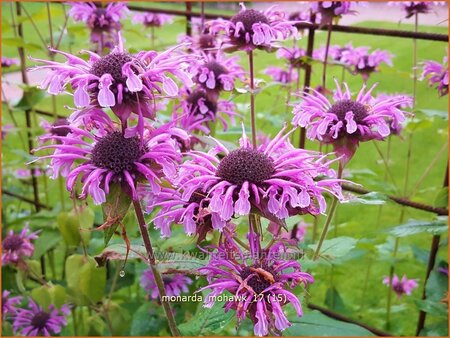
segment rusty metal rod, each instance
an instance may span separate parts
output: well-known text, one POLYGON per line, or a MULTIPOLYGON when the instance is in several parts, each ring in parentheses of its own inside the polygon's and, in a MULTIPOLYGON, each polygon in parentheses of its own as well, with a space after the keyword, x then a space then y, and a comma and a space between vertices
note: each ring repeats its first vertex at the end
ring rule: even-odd
MULTIPOLYGON (((412 201, 406 198, 398 197, 390 195, 386 195, 389 199, 401 205, 410 207, 424 211, 430 212, 434 213, 438 215, 448 215, 448 209, 444 208, 436 207, 421 203, 412 201)), ((346 184, 342 184, 342 188, 347 191, 352 192, 359 194, 367 194, 373 192, 371 191, 357 186, 346 184)))

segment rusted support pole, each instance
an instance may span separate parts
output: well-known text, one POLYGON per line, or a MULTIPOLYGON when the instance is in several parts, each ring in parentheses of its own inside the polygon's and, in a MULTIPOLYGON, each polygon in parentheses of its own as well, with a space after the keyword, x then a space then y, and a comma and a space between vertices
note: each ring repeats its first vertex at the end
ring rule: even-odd
POLYGON ((192 14, 191 16, 192 10, 192 3, 190 2, 186 2, 186 35, 188 36, 192 36, 192 14))

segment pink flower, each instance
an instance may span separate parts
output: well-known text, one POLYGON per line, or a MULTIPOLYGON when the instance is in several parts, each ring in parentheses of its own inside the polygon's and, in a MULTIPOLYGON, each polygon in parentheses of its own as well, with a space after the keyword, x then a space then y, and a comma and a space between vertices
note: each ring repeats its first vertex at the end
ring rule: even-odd
POLYGON ((282 83, 283 84, 287 84, 294 83, 298 80, 298 75, 296 71, 292 70, 286 70, 282 68, 270 66, 265 69, 264 73, 272 77, 273 81, 282 83))
MULTIPOLYGON (((192 284, 192 280, 188 277, 178 273, 176 274, 170 274, 162 276, 167 297, 178 296, 189 291, 188 286, 192 284)), ((140 281, 141 286, 149 295, 150 299, 157 300, 159 297, 159 292, 152 270, 148 268, 142 275, 140 281)))
POLYGON ((160 27, 166 24, 169 24, 173 22, 173 16, 158 13, 146 12, 144 13, 138 13, 133 16, 132 21, 135 24, 142 24, 146 27, 160 27))
POLYGON ((423 2, 403 1, 389 1, 387 5, 394 6, 401 6, 404 11, 406 15, 405 18, 409 18, 417 14, 429 14, 432 10, 433 6, 445 6, 446 2, 444 1, 427 1, 423 2))
POLYGON ((310 93, 303 92, 299 95, 303 101, 295 106, 293 111, 294 115, 293 124, 307 129, 307 137, 312 140, 317 140, 326 144, 333 144, 335 150, 340 157, 343 164, 347 163, 353 156, 360 142, 372 140, 381 140, 390 135, 391 131, 388 120, 393 128, 403 122, 407 113, 401 110, 399 106, 409 103, 411 99, 406 96, 398 96, 390 99, 375 101, 371 94, 376 84, 367 91, 365 84, 354 100, 346 83, 344 83, 344 92, 336 79, 336 89, 333 100, 331 102, 323 95, 312 88, 310 93))
POLYGON ((421 80, 428 78, 429 85, 433 86, 437 89, 440 96, 444 96, 448 94, 448 86, 449 82, 448 71, 448 58, 446 55, 443 60, 443 65, 435 61, 430 60, 423 62, 423 72, 421 78, 421 80))
POLYGON ((381 50, 374 50, 373 52, 369 52, 369 47, 359 47, 349 49, 342 51, 341 57, 339 61, 351 67, 354 74, 361 74, 366 82, 371 73, 379 71, 379 66, 384 63, 392 67, 392 61, 393 55, 387 51, 381 50))
POLYGON ((13 264, 18 264, 23 258, 32 256, 34 252, 34 246, 31 241, 37 239, 38 232, 29 233, 29 229, 28 225, 25 225, 21 232, 17 234, 10 230, 7 236, 3 239, 2 244, 2 265, 13 264))
POLYGON ((316 13, 321 15, 321 24, 323 25, 327 24, 331 24, 334 19, 339 18, 346 14, 353 14, 357 13, 352 9, 356 2, 350 1, 311 1, 311 7, 312 11, 316 13))
POLYGON ((2 297, 2 316, 3 320, 6 316, 13 316, 17 313, 18 309, 17 310, 16 305, 20 304, 22 300, 21 296, 10 297, 11 292, 6 290, 3 290, 2 297))
POLYGON ((10 58, 3 56, 1 58, 1 67, 4 68, 8 68, 12 66, 19 65, 20 63, 18 59, 14 58, 10 58))
POLYGON ((412 291, 413 290, 418 287, 418 280, 416 279, 407 279, 406 275, 403 276, 401 280, 400 280, 396 274, 393 276, 392 283, 391 281, 389 277, 389 276, 384 277, 383 281, 383 285, 384 284, 392 288, 399 298, 403 295, 411 295, 412 291))
POLYGON ((240 3, 241 11, 233 16, 230 20, 226 20, 220 19, 207 22, 206 27, 211 34, 224 33, 227 39, 224 44, 223 48, 228 51, 242 50, 249 51, 256 49, 261 49, 270 50, 276 46, 275 41, 285 40, 292 36, 298 39, 298 31, 295 25, 298 21, 290 21, 286 19, 286 13, 274 10, 274 6, 264 11, 259 11, 252 9, 247 9, 243 3, 240 3))

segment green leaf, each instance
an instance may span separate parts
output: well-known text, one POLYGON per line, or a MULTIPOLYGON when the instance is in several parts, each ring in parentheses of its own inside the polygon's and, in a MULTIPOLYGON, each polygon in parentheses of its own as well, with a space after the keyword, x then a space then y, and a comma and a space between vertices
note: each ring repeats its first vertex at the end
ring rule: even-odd
POLYGON ((436 196, 435 200, 434 201, 434 205, 435 207, 439 207, 446 208, 448 205, 448 187, 445 187, 440 190, 436 196))
POLYGON ((430 273, 429 279, 428 277, 426 288, 426 292, 427 300, 440 301, 445 297, 445 293, 448 292, 448 276, 435 270, 430 273))
POLYGON ((375 336, 371 332, 357 325, 335 320, 328 317, 318 311, 307 312, 302 318, 295 317, 294 319, 290 320, 293 325, 284 331, 284 336, 375 336))
POLYGON ((433 124, 429 119, 425 120, 421 120, 416 118, 416 119, 409 121, 406 127, 405 126, 405 131, 410 132, 416 132, 421 130, 430 128, 433 124))
POLYGON ((198 269, 206 265, 208 261, 199 259, 187 254, 183 254, 171 252, 165 252, 161 260, 159 258, 157 266, 160 273, 165 274, 177 273, 196 274, 198 269))
POLYGON ((420 112, 424 114, 429 117, 438 117, 448 120, 448 112, 446 111, 441 110, 425 109, 421 109, 417 111, 420 112))
MULTIPOLYGON (((338 237, 324 241, 321 248, 320 255, 321 256, 326 258, 331 259, 342 257, 346 255, 355 248, 357 241, 355 238, 342 236, 343 237, 338 237)), ((315 251, 317 247, 317 244, 311 244, 307 247, 315 251)))
POLYGON ((442 219, 432 221, 428 221, 410 220, 406 223, 392 228, 389 232, 393 235, 397 237, 404 237, 424 233, 429 233, 434 235, 438 235, 447 232, 448 230, 447 222, 442 219))
POLYGON ((218 332, 222 332, 224 327, 229 324, 234 316, 234 311, 228 311, 226 314, 223 308, 226 302, 216 302, 212 308, 206 308, 202 306, 199 309, 191 320, 178 326, 178 328, 183 336, 204 336, 216 334, 218 332))
POLYGON ((130 206, 132 201, 131 197, 123 192, 120 184, 111 184, 109 193, 106 197, 106 202, 102 206, 105 225, 107 226, 104 232, 104 242, 106 246, 115 232, 120 223, 126 215, 130 206))
POLYGON ((131 324, 131 316, 129 312, 118 304, 110 301, 104 305, 105 312, 111 324, 112 330, 111 335, 116 336, 120 336, 127 332, 131 324))
POLYGON ((87 332, 86 336, 90 337, 95 336, 102 336, 105 329, 105 324, 103 320, 97 315, 96 315, 89 317, 87 320, 87 332))
POLYGON ((26 87, 24 90, 23 95, 19 102, 14 106, 14 109, 21 110, 29 110, 31 109, 39 102, 45 97, 45 91, 42 90, 36 87, 26 87))
POLYGON ((62 236, 65 243, 69 246, 79 246, 81 239, 79 228, 79 221, 77 216, 72 213, 65 212, 61 212, 57 217, 57 222, 59 230, 62 236))
POLYGON ((133 314, 133 317, 131 325, 130 334, 132 336, 157 336, 160 330, 160 328, 166 325, 165 321, 162 317, 155 314, 155 307, 151 302, 146 302, 139 307, 133 314))
POLYGON ((442 317, 447 318, 448 314, 448 310, 447 306, 443 303, 430 300, 426 299, 427 300, 416 300, 416 303, 419 309, 433 316, 442 317))
POLYGON ((66 259, 66 278, 67 284, 75 300, 78 305, 89 305, 94 304, 101 300, 103 296, 106 284, 106 269, 96 267, 95 261, 92 257, 80 255, 72 255, 66 259))
POLYGON ((348 310, 346 308, 343 300, 336 288, 333 286, 328 288, 326 293, 325 300, 325 306, 326 304, 328 308, 338 311, 340 313, 344 313, 348 310))
POLYGON ((2 38, 2 45, 10 47, 15 47, 15 48, 19 47, 23 48, 27 50, 27 52, 31 52, 40 51, 44 49, 41 45, 34 43, 28 43, 24 42, 24 40, 20 38, 2 38))
POLYGON ((67 296, 66 291, 64 287, 60 285, 54 285, 50 283, 49 284, 41 286, 32 290, 31 293, 31 297, 41 306, 46 310, 50 305, 54 305, 55 307, 60 308, 66 301, 67 296))
POLYGON ((61 239, 61 238, 58 232, 53 230, 47 229, 44 230, 34 242, 35 250, 33 256, 34 260, 39 258, 44 254, 51 249, 55 247, 60 243, 61 239))
MULTIPOLYGON (((99 266, 104 266, 108 260, 125 260, 127 251, 127 248, 125 244, 114 244, 107 247, 103 250, 101 254, 95 256, 94 258, 98 265, 99 266)), ((130 250, 128 254, 128 259, 141 259, 147 262, 147 254, 144 246, 140 245, 131 245, 130 250)))
POLYGON ((350 204, 359 204, 376 205, 380 205, 385 204, 385 203, 388 199, 388 197, 384 194, 377 192, 371 192, 363 195, 357 196, 353 198, 345 202, 345 203, 350 204))

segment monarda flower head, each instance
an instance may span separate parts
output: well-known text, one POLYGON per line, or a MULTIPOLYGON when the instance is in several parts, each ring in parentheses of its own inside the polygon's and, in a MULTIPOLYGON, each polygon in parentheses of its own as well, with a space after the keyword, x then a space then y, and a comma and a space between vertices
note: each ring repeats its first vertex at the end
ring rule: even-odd
POLYGON ((446 55, 443 60, 443 65, 435 61, 430 60, 423 62, 423 71, 421 79, 428 78, 429 85, 433 86, 437 89, 440 96, 444 96, 448 94, 449 77, 448 74, 448 58, 446 55))
POLYGON ((34 246, 31 241, 38 238, 38 232, 31 232, 27 224, 20 233, 14 233, 14 231, 10 230, 5 238, 3 238, 2 245, 2 265, 13 264, 18 264, 22 260, 27 257, 31 257, 34 252, 34 246))
POLYGON ((1 67, 3 68, 7 68, 18 65, 20 64, 19 60, 14 58, 10 58, 2 56, 1 59, 1 67))
POLYGON ((379 66, 383 63, 387 64, 388 66, 392 66, 392 61, 393 55, 387 51, 378 49, 371 52, 369 52, 370 47, 359 47, 355 48, 349 49, 342 51, 340 60, 339 61, 351 67, 354 74, 360 74, 366 82, 372 72, 379 72, 379 66))
POLYGON ((270 50, 276 46, 275 41, 285 40, 291 36, 298 37, 298 31, 295 25, 298 21, 290 21, 286 19, 286 14, 271 7, 264 11, 260 11, 252 9, 247 9, 243 3, 240 3, 241 11, 233 16, 230 20, 214 20, 206 23, 207 28, 211 34, 216 34, 220 32, 224 32, 227 38, 222 47, 227 51, 233 51, 238 50, 251 51, 255 49, 261 49, 270 50))
POLYGON ((135 55, 129 54, 124 48, 119 38, 119 45, 110 53, 104 56, 89 52, 90 56, 88 61, 65 52, 54 50, 54 52, 64 55, 68 61, 64 63, 38 59, 34 59, 44 64, 33 69, 48 69, 49 71, 41 86, 53 95, 59 94, 69 85, 74 89, 74 103, 77 108, 85 108, 89 111, 92 107, 109 108, 120 118, 122 125, 126 127, 128 118, 132 112, 139 115, 139 131, 142 132, 143 124, 143 117, 153 119, 155 115, 155 97, 165 95, 173 97, 178 95, 179 89, 173 78, 180 80, 187 87, 192 86, 191 76, 188 72, 189 64, 196 57, 174 52, 179 46, 173 47, 161 53, 153 51, 142 51, 135 55))
POLYGON ((258 336, 265 336, 274 331, 283 331, 291 325, 284 313, 282 307, 291 304, 300 318, 303 314, 301 302, 291 290, 301 284, 306 285, 315 281, 310 274, 301 271, 301 266, 297 261, 288 259, 285 245, 281 243, 275 243, 268 249, 261 249, 258 236, 251 232, 248 236, 250 252, 243 252, 231 237, 225 234, 224 239, 212 254, 209 263, 198 271, 206 276, 208 284, 197 291, 209 290, 213 291, 205 298, 204 307, 210 308, 214 305, 216 297, 224 293, 234 299, 227 301, 224 307, 226 312, 234 309, 239 323, 246 318, 250 318, 254 324, 254 334, 258 336))
POLYGON ((164 125, 157 128, 145 129, 142 135, 137 134, 131 137, 126 137, 118 127, 109 119, 108 115, 100 110, 90 112, 100 122, 99 116, 103 118, 102 123, 98 122, 94 130, 86 130, 81 127, 70 126, 71 132, 65 136, 48 136, 60 142, 40 147, 35 150, 53 149, 53 154, 40 157, 36 160, 50 158, 51 160, 50 166, 53 171, 52 178, 56 178, 60 175, 66 178, 66 186, 69 192, 75 193, 75 187, 78 179, 81 179, 82 187, 80 198, 86 198, 88 194, 92 196, 95 204, 101 204, 105 202, 111 183, 121 184, 123 190, 136 200, 137 198, 136 186, 139 181, 147 182, 155 191, 159 191, 161 178, 165 176, 173 176, 176 171, 176 164, 182 159, 172 135, 187 139, 187 134, 182 130, 172 127, 172 124, 164 125))
POLYGON ((207 54, 216 54, 219 49, 221 42, 217 35, 210 34, 206 32, 195 36, 181 35, 178 38, 177 42, 188 44, 188 51, 201 55, 202 53, 207 54))
POLYGON ((173 22, 173 16, 169 15, 162 14, 158 13, 146 12, 144 13, 138 13, 133 16, 132 21, 135 24, 142 24, 146 27, 160 27, 166 24, 169 24, 173 22))
POLYGON ((126 17, 129 13, 126 2, 114 2, 110 3, 105 7, 98 6, 93 2, 72 2, 68 4, 72 7, 70 8, 69 15, 76 21, 84 22, 91 30, 91 42, 98 45, 98 52, 101 54, 104 48, 113 48, 118 42, 118 36, 121 26, 120 20, 126 17))
POLYGON ((29 309, 18 309, 18 311, 14 318, 13 327, 14 332, 16 335, 27 336, 48 336, 60 334, 62 328, 67 325, 66 317, 70 314, 70 310, 67 305, 63 305, 60 309, 57 309, 52 305, 46 310, 37 305, 31 298, 29 301, 29 309))
POLYGON ((286 60, 286 61, 290 67, 295 68, 303 68, 307 65, 306 56, 306 52, 307 51, 302 48, 296 47, 291 48, 283 47, 279 49, 278 49, 276 54, 278 58, 286 60))
POLYGON ((241 117, 236 111, 236 107, 234 103, 230 101, 218 99, 216 100, 214 96, 208 95, 207 91, 201 87, 194 90, 184 89, 181 92, 181 102, 176 108, 176 109, 173 119, 178 121, 178 125, 184 130, 190 132, 202 132, 209 135, 212 125, 218 121, 222 124, 224 132, 228 127, 228 119, 233 126, 235 123, 235 117, 241 117))
POLYGON ((343 15, 348 14, 353 14, 357 13, 352 9, 356 2, 348 1, 312 1, 311 4, 311 10, 315 13, 320 14, 321 18, 321 24, 326 25, 330 24, 335 20, 340 19, 343 15))
POLYGON ((412 291, 416 288, 418 287, 418 280, 416 279, 408 279, 405 274, 400 281, 399 277, 396 275, 394 275, 391 282, 389 276, 384 277, 383 281, 383 285, 384 284, 392 288, 395 293, 396 293, 398 297, 400 297, 404 295, 411 295, 412 291))
POLYGON ((242 67, 238 64, 239 58, 237 56, 229 58, 224 57, 220 52, 214 55, 208 54, 204 54, 204 60, 194 67, 193 73, 195 76, 194 80, 200 85, 209 93, 211 97, 216 98, 218 97, 220 91, 232 91, 235 87, 235 81, 238 79, 245 80, 245 73, 242 67))
POLYGON ((365 84, 354 99, 346 83, 344 83, 344 91, 336 79, 336 90, 332 102, 313 88, 310 93, 302 92, 299 96, 304 100, 295 106, 293 111, 294 115, 293 124, 307 129, 307 137, 312 140, 317 140, 326 144, 332 144, 336 152, 340 157, 343 164, 347 163, 353 156, 360 142, 374 140, 381 140, 390 135, 391 130, 387 121, 394 125, 399 124, 405 120, 405 112, 398 107, 404 104, 409 104, 411 97, 403 96, 398 96, 384 100, 379 100, 373 104, 374 100, 371 94, 376 84, 367 91, 365 84))
MULTIPOLYGON (((178 296, 182 293, 187 293, 189 290, 189 285, 192 284, 192 280, 188 277, 182 274, 179 273, 175 274, 168 274, 162 276, 167 297, 178 296)), ((141 286, 148 294, 150 299, 155 300, 159 299, 159 292, 152 270, 148 268, 142 275, 140 281, 141 286)))
POLYGON ((405 13, 405 18, 410 18, 416 15, 421 14, 427 14, 431 12, 433 8, 433 6, 440 5, 444 5, 447 3, 443 1, 442 2, 438 1, 415 2, 405 1, 391 1, 387 4, 393 6, 401 6, 405 13))
POLYGON ((10 297, 11 292, 6 290, 5 289, 2 293, 2 316, 3 320, 6 316, 14 316, 17 312, 18 310, 16 306, 21 303, 22 299, 22 297, 20 296, 10 297))
POLYGON ((287 141, 290 133, 284 134, 285 126, 272 141, 255 149, 251 145, 244 130, 240 143, 240 147, 230 151, 217 140, 213 139, 218 145, 207 153, 192 151, 186 154, 193 159, 181 164, 177 179, 183 192, 183 199, 188 201, 195 192, 201 190, 210 198, 209 208, 212 212, 217 213, 223 221, 228 221, 234 216, 247 215, 251 212, 258 211, 267 218, 277 221, 283 220, 291 215, 308 213, 315 215, 325 211, 326 203, 322 194, 327 191, 340 198, 341 190, 338 182, 335 178, 335 172, 329 168, 329 163, 325 162, 326 157, 321 154, 300 149, 296 149, 287 141), (331 176, 331 178, 317 181, 314 179, 325 176, 331 176))
MULTIPOLYGON (((351 43, 346 44, 348 45, 342 46, 337 45, 329 46, 328 54, 328 58, 332 61, 338 62, 342 62, 342 58, 344 54, 345 53, 350 52, 354 49, 351 43)), ((323 46, 313 51, 313 58, 321 61, 325 61, 325 58, 326 46, 323 46)))
POLYGON ((285 84, 295 83, 297 81, 298 77, 298 76, 297 72, 292 70, 292 69, 287 70, 283 68, 270 66, 270 67, 265 68, 264 73, 270 76, 273 80, 273 81, 285 84))

